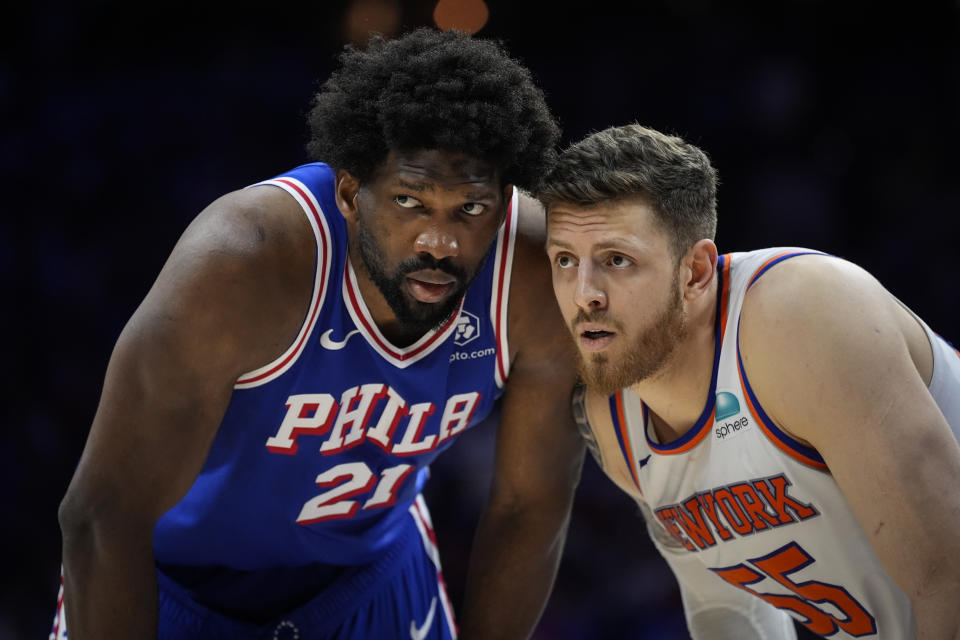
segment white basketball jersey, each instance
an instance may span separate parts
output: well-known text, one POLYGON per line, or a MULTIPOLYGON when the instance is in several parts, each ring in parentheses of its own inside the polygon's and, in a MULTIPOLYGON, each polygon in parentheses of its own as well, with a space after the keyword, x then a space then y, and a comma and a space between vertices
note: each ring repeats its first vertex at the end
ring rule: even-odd
MULTIPOLYGON (((646 500, 648 526, 657 547, 674 570, 683 589, 688 621, 701 609, 723 605, 749 619, 779 615, 756 597, 783 611, 819 635, 835 638, 879 638, 890 640, 914 638, 910 601, 886 572, 819 454, 778 429, 766 416, 741 368, 737 337, 741 307, 746 291, 769 267, 792 256, 818 252, 783 248, 721 255, 718 270, 721 279, 716 326, 717 344, 710 398, 696 425, 683 438, 665 445, 658 444, 642 400, 628 388, 609 399, 614 428, 634 481, 646 500)), ((929 388, 956 435, 960 432, 960 354, 921 322, 934 349, 934 375, 929 388)))

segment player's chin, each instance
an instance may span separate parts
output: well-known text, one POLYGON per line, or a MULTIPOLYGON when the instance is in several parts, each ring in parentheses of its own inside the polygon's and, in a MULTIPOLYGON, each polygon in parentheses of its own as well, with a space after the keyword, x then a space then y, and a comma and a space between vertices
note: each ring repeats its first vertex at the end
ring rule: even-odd
POLYGON ((407 300, 407 310, 406 317, 402 319, 409 328, 417 328, 423 330, 428 330, 442 327, 452 318, 459 308, 459 297, 454 293, 435 303, 424 303, 411 296, 407 300))

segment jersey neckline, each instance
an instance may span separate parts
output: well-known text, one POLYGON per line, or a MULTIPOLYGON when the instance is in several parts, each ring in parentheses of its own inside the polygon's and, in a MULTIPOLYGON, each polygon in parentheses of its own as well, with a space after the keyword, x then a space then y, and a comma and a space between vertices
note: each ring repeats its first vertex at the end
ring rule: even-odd
POLYGON ((371 347, 387 360, 399 368, 405 368, 430 354, 452 334, 456 326, 456 321, 463 307, 465 295, 461 298, 455 311, 441 326, 430 330, 419 339, 407 347, 397 347, 384 336, 375 322, 361 294, 356 274, 349 257, 347 255, 342 287, 345 305, 357 329, 371 347))
MULTIPOLYGON (((731 254, 725 254, 718 257, 717 267, 718 289, 719 294, 716 305, 714 325, 715 340, 714 345, 715 352, 707 398, 703 410, 695 423, 683 436, 667 444, 660 444, 651 437, 650 412, 646 404, 640 399, 642 411, 642 427, 647 444, 652 452, 663 455, 670 455, 682 453, 693 448, 710 432, 714 419, 716 396, 716 388, 722 344, 726 329, 729 297, 729 277, 732 258, 731 254)), ((620 432, 626 433, 626 423, 619 424, 625 417, 622 411, 622 395, 624 390, 620 389, 610 399, 611 412, 622 451, 627 443, 622 440, 620 432)), ((626 459, 631 461, 633 456, 624 451, 626 459)), ((631 465, 631 471, 636 475, 631 465)))

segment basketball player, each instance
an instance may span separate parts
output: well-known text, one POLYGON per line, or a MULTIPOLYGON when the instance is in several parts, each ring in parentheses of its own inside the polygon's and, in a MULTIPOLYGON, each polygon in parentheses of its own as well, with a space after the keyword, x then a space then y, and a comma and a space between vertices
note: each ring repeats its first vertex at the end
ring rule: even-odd
POLYGON ((791 617, 816 634, 833 638, 955 639, 960 626, 960 355, 862 269, 837 257, 796 247, 719 255, 714 243, 716 174, 704 152, 682 140, 634 124, 599 131, 567 149, 540 194, 548 212, 548 243, 556 296, 579 349, 586 392, 576 394, 575 413, 592 452, 609 477, 640 504, 655 543, 677 576, 692 637, 734 639, 795 637, 791 617))
POLYGON ((81 640, 113 638, 452 638, 457 632, 444 587, 429 514, 420 495, 432 460, 502 400, 495 484, 476 544, 463 636, 521 637, 533 627, 552 584, 584 450, 568 409, 576 372, 573 350, 549 288, 549 266, 542 256, 543 208, 519 189, 533 190, 554 158, 558 129, 528 71, 493 42, 423 28, 392 41, 375 38, 366 50, 348 48, 312 105, 310 152, 318 160, 218 199, 191 224, 117 342, 88 442, 61 507, 65 611, 55 621, 54 637, 81 640))

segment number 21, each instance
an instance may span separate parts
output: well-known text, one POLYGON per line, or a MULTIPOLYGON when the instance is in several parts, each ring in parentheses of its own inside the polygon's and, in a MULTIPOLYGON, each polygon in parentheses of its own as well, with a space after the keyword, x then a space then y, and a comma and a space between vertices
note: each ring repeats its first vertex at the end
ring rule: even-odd
POLYGON ((305 503, 297 519, 298 524, 305 525, 324 520, 352 517, 361 506, 359 501, 349 499, 369 491, 376 486, 372 496, 363 503, 363 509, 393 504, 397 496, 397 488, 415 466, 408 464, 401 464, 381 471, 379 480, 364 462, 351 462, 338 465, 318 475, 315 482, 320 487, 335 486, 305 503))

